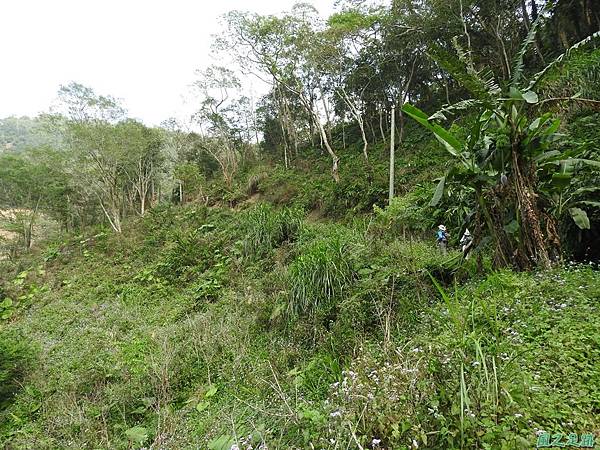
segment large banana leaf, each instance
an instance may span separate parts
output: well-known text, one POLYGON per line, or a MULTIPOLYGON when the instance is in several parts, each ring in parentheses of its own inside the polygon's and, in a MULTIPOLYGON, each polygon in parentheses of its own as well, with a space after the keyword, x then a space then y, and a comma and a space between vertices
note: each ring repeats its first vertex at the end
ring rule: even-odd
POLYGON ((402 107, 402 111, 432 132, 433 132, 436 137, 453 156, 458 156, 462 151, 464 147, 464 143, 439 125, 431 122, 428 119, 429 116, 416 107, 410 104, 406 104, 402 107))
POLYGON ((431 200, 429 204, 431 206, 437 206, 437 205, 440 201, 443 195, 445 187, 446 180, 446 176, 443 176, 438 183, 434 195, 431 200))

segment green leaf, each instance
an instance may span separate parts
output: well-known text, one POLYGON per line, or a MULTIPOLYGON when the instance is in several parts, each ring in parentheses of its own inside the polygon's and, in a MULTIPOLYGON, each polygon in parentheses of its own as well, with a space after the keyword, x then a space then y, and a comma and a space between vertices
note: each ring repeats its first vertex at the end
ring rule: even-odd
POLYGON ((596 192, 600 191, 600 187, 583 187, 578 189, 573 193, 576 195, 586 193, 596 192))
POLYGON ((526 91, 521 94, 523 99, 527 102, 527 103, 532 104, 538 103, 539 99, 538 96, 535 92, 531 91, 526 91))
POLYGON ((518 231, 520 227, 518 222, 516 220, 512 220, 511 222, 504 226, 504 230, 508 233, 510 234, 514 234, 518 231))
POLYGON ((4 308, 8 308, 8 307, 12 306, 13 302, 13 301, 11 298, 7 297, 0 303, 0 307, 4 308))
POLYGON ((572 218, 576 224, 580 229, 590 229, 590 222, 586 212, 579 208, 574 207, 569 209, 572 218))
POLYGON ((572 177, 572 173, 556 173, 552 175, 552 184, 557 187, 557 188, 562 189, 566 188, 570 184, 572 177))
POLYGON ((551 159, 557 156, 561 155, 561 152, 557 150, 550 150, 552 151, 545 152, 535 157, 534 160, 538 164, 545 161, 550 161, 552 162, 556 159, 551 159))
POLYGON ((410 104, 406 104, 402 107, 402 111, 404 112, 423 126, 432 132, 433 132, 436 137, 446 148, 453 156, 457 156, 462 151, 463 143, 441 126, 430 122, 427 115, 419 109, 410 104))
POLYGON ((447 176, 443 176, 440 180, 436 188, 434 195, 431 200, 429 204, 429 206, 436 206, 440 201, 443 195, 445 187, 446 177, 447 176))
POLYGON ((205 394, 204 393, 205 398, 210 398, 214 396, 217 392, 218 391, 218 387, 214 385, 210 387, 205 394))
POLYGON ((211 450, 230 450, 231 446, 236 443, 230 436, 226 435, 222 435, 208 443, 208 448, 211 450))
POLYGON ((591 166, 595 168, 600 168, 600 161, 591 160, 587 159, 577 158, 570 158, 569 161, 578 162, 591 166))
POLYGON ((583 200, 585 201, 580 201, 576 203, 581 204, 588 206, 590 206, 596 208, 600 208, 600 202, 590 201, 589 201, 583 200))
POLYGON ((523 96, 522 94, 516 87, 512 86, 511 86, 509 90, 509 97, 512 99, 521 101, 522 99, 523 101, 523 96))
POLYGON ((199 412, 201 412, 207 409, 209 405, 209 403, 205 401, 201 402, 196 405, 196 410, 199 412))
POLYGON ((126 436, 130 441, 135 443, 142 444, 148 439, 148 433, 145 427, 136 426, 129 429, 125 431, 126 436))

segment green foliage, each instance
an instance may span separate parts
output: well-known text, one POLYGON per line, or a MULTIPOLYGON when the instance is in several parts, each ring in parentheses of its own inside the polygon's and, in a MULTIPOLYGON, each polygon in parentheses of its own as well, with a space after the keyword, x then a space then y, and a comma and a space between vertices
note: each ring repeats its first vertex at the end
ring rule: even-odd
POLYGON ((278 210, 268 204, 264 203, 248 210, 244 219, 246 235, 244 242, 244 251, 247 256, 261 257, 266 255, 285 242, 293 242, 298 236, 304 215, 304 213, 301 208, 283 208, 278 210))
MULTIPOLYGON (((22 387, 25 378, 35 358, 35 353, 30 344, 25 341, 22 336, 8 330, 0 329, 0 422, 6 419, 4 411, 14 402, 15 397, 22 387)), ((4 304, 10 298, 5 298, 1 303, 4 304)))
POLYGON ((333 431, 343 423, 365 419, 357 434, 366 442, 373 436, 385 439, 387 445, 395 447, 413 439, 422 448, 529 448, 536 439, 535 430, 557 429, 567 433, 570 427, 590 427, 597 390, 592 381, 599 374, 593 367, 599 355, 589 353, 594 338, 586 331, 593 323, 577 318, 593 305, 594 291, 586 296, 580 286, 598 275, 588 268, 575 266, 571 269, 536 275, 504 273, 492 275, 485 281, 451 292, 438 288, 444 303, 430 307, 424 316, 430 333, 426 339, 417 336, 407 340, 402 350, 387 352, 372 346, 355 359, 340 384, 335 386, 329 399, 340 411, 329 423, 333 431), (576 339, 578 350, 565 350, 562 343, 566 340, 576 339), (585 400, 573 403, 572 398, 580 398, 583 391, 585 400), (582 377, 567 374, 581 369, 582 377), (545 353, 548 347, 556 349, 555 353, 545 353), (550 376, 558 384, 550 383, 550 376))
POLYGON ((290 296, 287 310, 294 315, 299 315, 321 313, 329 311, 346 291, 351 284, 355 276, 353 260, 359 249, 351 234, 344 230, 334 228, 323 236, 308 240, 303 240, 298 244, 299 248, 298 254, 289 267, 290 296))
MULTIPOLYGON (((394 448, 415 440, 421 448, 498 447, 516 448, 518 442, 535 440, 535 428, 568 430, 567 420, 580 430, 598 426, 594 411, 598 382, 594 304, 599 284, 597 271, 580 265, 539 274, 474 273, 445 282, 448 287, 437 290, 423 269, 443 267, 445 259, 430 241, 403 240, 396 234, 375 232, 370 220, 355 220, 351 225, 307 223, 275 260, 268 252, 244 258, 242 241, 255 211, 188 207, 156 208, 122 236, 93 234, 51 244, 50 254, 59 249, 59 256, 44 262, 44 253, 19 260, 28 270, 1 272, 0 277, 11 298, 20 299, 18 312, 2 325, 3 378, 6 391, 0 434, 3 444, 24 448, 34 441, 55 449, 67 438, 78 447, 121 448, 147 446, 159 439, 169 448, 205 448, 264 444, 274 448, 330 447, 333 438, 340 446, 368 446, 375 438, 394 448), (295 318, 277 312, 281 306, 295 318)), ((269 207, 262 212, 277 216, 282 210, 269 207)), ((417 195, 425 205, 428 190, 417 195)))
POLYGON ((14 154, 34 148, 49 146, 57 147, 62 144, 59 137, 50 133, 43 118, 15 117, 0 118, 0 154, 5 153, 10 153, 14 154))
POLYGON ((300 370, 294 369, 287 375, 293 375, 295 384, 302 392, 306 393, 307 398, 311 400, 322 400, 326 398, 332 384, 341 380, 342 368, 339 361, 330 354, 326 353, 321 355, 317 354, 313 356, 305 367, 300 370))
POLYGON ((421 188, 413 189, 409 194, 402 196, 395 197, 390 204, 383 209, 376 205, 374 207, 375 218, 379 226, 384 230, 396 236, 401 233, 412 232, 423 232, 432 229, 435 225, 431 216, 431 211, 426 205, 430 195, 428 190, 421 188))

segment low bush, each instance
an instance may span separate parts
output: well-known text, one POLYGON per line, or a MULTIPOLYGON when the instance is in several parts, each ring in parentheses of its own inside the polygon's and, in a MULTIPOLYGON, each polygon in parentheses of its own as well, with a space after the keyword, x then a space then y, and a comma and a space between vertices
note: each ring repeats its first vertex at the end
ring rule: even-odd
MULTIPOLYGON (((334 227, 323 235, 307 241, 305 236, 299 246, 296 257, 289 267, 290 297, 288 308, 288 312, 295 315, 313 314, 317 312, 323 313, 329 311, 347 290, 355 278, 354 258, 359 249, 351 233, 340 227, 334 227)), ((306 234, 310 234, 325 230, 321 228, 317 228, 306 234)))
POLYGON ((263 203, 247 211, 243 220, 242 226, 245 230, 246 236, 244 240, 244 252, 246 256, 258 257, 267 255, 271 251, 286 241, 293 241, 299 233, 304 215, 303 211, 299 208, 289 208, 275 209, 273 206, 263 203))

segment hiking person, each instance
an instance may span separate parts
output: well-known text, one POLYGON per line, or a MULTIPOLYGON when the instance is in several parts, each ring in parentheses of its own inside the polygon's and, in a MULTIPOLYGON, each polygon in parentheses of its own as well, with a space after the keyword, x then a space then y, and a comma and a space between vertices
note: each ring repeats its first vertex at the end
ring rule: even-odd
POLYGON ((467 228, 464 233, 459 242, 462 246, 462 250, 464 259, 468 259, 473 243, 473 238, 468 228, 467 228))
POLYGON ((438 230, 436 234, 437 242, 438 247, 439 247, 442 254, 445 255, 447 254, 447 248, 449 233, 447 233, 446 228, 444 225, 439 225, 438 230))

